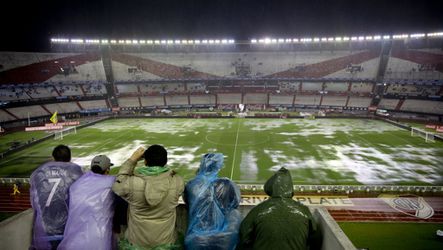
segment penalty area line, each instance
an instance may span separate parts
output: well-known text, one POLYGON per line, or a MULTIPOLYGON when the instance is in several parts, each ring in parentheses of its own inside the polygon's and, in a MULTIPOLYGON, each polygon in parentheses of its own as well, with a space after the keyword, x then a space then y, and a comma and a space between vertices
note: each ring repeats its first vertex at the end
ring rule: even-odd
POLYGON ((230 179, 232 180, 234 171, 235 161, 236 155, 236 151, 238 143, 239 131, 240 121, 238 121, 238 125, 236 135, 236 139, 234 148, 233 159, 232 163, 230 179))

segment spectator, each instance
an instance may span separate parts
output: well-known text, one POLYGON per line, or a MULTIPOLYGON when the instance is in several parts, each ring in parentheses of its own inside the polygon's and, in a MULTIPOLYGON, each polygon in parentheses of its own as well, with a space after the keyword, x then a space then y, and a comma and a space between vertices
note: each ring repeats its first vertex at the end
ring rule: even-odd
POLYGON ((185 201, 188 206, 188 217, 189 223, 185 243, 186 249, 213 249, 228 250, 235 249, 238 239, 238 231, 241 220, 241 214, 237 209, 240 202, 240 190, 232 181, 226 178, 217 178, 218 173, 223 165, 223 154, 217 153, 211 153, 203 156, 197 176, 186 185, 184 197, 185 201))
POLYGON ((277 249, 281 250, 292 249, 306 249, 315 243, 314 238, 316 228, 311 214, 308 208, 302 204, 292 199, 293 195, 293 190, 292 177, 287 169, 281 168, 266 182, 264 187, 265 191, 271 198, 261 203, 252 209, 241 223, 239 237, 240 237, 237 249, 277 249))
POLYGON ((113 244, 112 234, 114 210, 114 194, 111 189, 115 180, 115 176, 109 176, 110 167, 113 165, 108 157, 104 155, 98 155, 91 160, 91 171, 85 174, 72 184, 69 190, 70 197, 69 204, 69 215, 67 221, 63 239, 58 248, 59 249, 83 249, 106 250, 112 249, 115 244, 113 244))
POLYGON ((161 145, 152 145, 146 151, 141 147, 136 150, 127 161, 124 162, 119 171, 115 182, 112 189, 118 195, 127 201, 129 205, 128 212, 128 227, 125 233, 125 237, 132 247, 152 248, 160 245, 175 244, 177 237, 175 229, 176 221, 176 208, 178 205, 178 199, 184 189, 184 183, 182 178, 176 175, 174 171, 165 166, 167 162, 167 151, 161 145), (134 170, 136 163, 144 157, 145 166, 134 170))
POLYGON ((56 249, 62 239, 66 222, 68 215, 69 195, 68 193, 70 185, 83 174, 81 168, 77 164, 71 163, 71 152, 68 146, 63 145, 59 145, 53 149, 52 155, 55 160, 43 164, 34 171, 30 178, 30 191, 31 203, 34 210, 33 239, 31 249, 56 249))

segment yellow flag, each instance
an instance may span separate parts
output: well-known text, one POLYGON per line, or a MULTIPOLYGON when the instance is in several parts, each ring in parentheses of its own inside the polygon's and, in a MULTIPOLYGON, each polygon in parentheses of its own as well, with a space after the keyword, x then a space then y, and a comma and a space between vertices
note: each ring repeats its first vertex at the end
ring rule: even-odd
POLYGON ((57 124, 58 120, 57 115, 57 111, 55 111, 51 117, 50 120, 53 124, 57 124))

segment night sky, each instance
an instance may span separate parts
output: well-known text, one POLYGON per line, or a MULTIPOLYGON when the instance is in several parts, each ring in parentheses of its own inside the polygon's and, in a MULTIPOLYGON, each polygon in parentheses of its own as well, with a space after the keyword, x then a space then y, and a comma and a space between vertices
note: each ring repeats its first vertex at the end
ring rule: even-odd
POLYGON ((237 0, 183 0, 179 1, 161 0, 135 0, 131 1, 103 0, 98 1, 90 0, 51 1, 40 0, 16 0, 11 3, 2 2, 2 15, 0 15, 3 33, 0 45, 0 51, 49 51, 49 37, 105 38, 180 39, 229 38, 240 40, 247 40, 266 36, 287 38, 305 36, 365 35, 443 31, 443 0, 368 0, 364 1, 332 0, 289 1, 237 0))

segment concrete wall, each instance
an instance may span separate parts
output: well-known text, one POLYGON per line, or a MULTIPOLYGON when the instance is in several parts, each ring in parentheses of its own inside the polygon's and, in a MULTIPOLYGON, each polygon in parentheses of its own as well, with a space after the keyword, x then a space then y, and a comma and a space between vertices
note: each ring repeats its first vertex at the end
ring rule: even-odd
MULTIPOLYGON (((33 213, 32 209, 29 209, 0 223, 0 249, 28 250, 31 242, 33 213)), ((322 250, 352 250, 356 249, 335 221, 324 207, 309 207, 317 224, 322 237, 322 250)), ((177 209, 177 228, 179 232, 186 232, 187 226, 187 211, 184 205, 180 205, 177 209)), ((244 217, 254 206, 242 206, 239 209, 244 217)))

